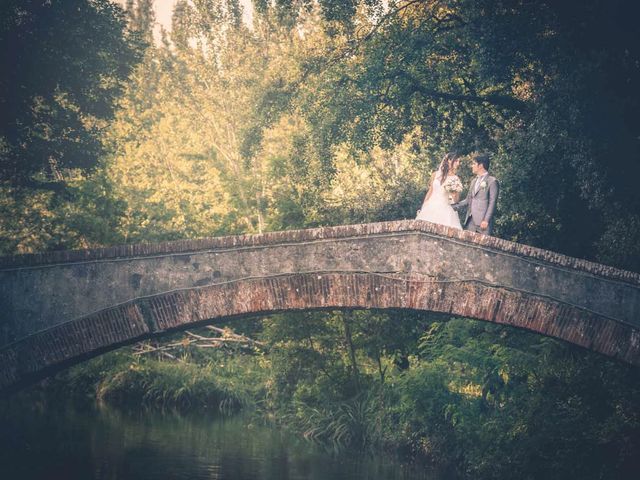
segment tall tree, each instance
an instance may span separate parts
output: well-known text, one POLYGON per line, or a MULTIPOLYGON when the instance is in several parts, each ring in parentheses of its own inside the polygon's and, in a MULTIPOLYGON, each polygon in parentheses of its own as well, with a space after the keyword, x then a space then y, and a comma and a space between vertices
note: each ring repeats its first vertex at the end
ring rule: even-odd
POLYGON ((99 137, 106 121, 113 115, 113 103, 121 91, 124 82, 139 56, 139 44, 135 38, 127 35, 124 11, 108 0, 75 0, 71 1, 51 0, 6 0, 0 6, 0 69, 3 73, 0 80, 0 179, 13 185, 50 187, 52 183, 62 180, 66 169, 75 168, 87 169, 95 165, 102 151, 99 137))

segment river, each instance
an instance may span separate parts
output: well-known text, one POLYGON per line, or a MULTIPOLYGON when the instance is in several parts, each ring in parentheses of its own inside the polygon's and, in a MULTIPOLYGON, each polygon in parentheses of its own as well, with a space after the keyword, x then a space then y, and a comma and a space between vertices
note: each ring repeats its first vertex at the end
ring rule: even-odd
POLYGON ((302 479, 325 480, 444 480, 443 476, 431 471, 386 458, 373 458, 366 455, 350 453, 337 454, 275 428, 259 424, 247 416, 224 416, 209 414, 182 414, 152 410, 128 412, 104 406, 79 407, 75 405, 60 405, 53 409, 37 404, 12 406, 9 416, 6 409, 0 418, 0 476, 5 480, 93 480, 197 479, 220 480, 287 480, 302 479))

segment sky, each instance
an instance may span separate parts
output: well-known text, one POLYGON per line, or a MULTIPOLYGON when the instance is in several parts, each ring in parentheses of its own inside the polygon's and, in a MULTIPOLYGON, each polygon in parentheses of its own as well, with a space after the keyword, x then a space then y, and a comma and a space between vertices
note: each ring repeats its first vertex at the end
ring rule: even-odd
MULTIPOLYGON (((178 0, 153 0, 156 19, 156 24, 154 30, 154 37, 157 43, 160 39, 160 31, 162 27, 169 33, 171 30, 171 17, 174 5, 178 0)), ((246 22, 251 22, 251 12, 252 8, 251 4, 251 0, 240 0, 244 10, 244 17, 246 22)), ((126 4, 126 0, 113 0, 124 7, 126 4)))

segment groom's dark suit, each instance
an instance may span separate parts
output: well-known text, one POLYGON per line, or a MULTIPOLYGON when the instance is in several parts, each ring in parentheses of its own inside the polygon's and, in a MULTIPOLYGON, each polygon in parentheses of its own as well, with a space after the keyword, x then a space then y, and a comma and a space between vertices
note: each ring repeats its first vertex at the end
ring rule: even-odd
POLYGON ((484 234, 491 235, 493 229, 494 217, 499 191, 499 181, 487 173, 483 176, 479 176, 474 178, 471 183, 466 198, 451 206, 456 210, 464 206, 467 207, 465 218, 463 225, 465 229, 484 234), (485 231, 479 227, 483 220, 488 222, 488 227, 485 231))

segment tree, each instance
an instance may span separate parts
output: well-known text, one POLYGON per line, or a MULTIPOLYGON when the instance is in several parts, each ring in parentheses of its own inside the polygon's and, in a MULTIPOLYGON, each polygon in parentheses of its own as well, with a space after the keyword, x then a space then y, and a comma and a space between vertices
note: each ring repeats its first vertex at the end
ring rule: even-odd
POLYGON ((113 112, 113 103, 121 91, 126 78, 139 57, 140 45, 133 36, 127 34, 124 12, 109 0, 75 0, 71 2, 35 0, 22 1, 8 0, 0 6, 0 45, 2 45, 0 91, 0 180, 16 186, 51 187, 50 183, 60 182, 69 168, 87 169, 95 165, 101 152, 100 133, 113 112))

